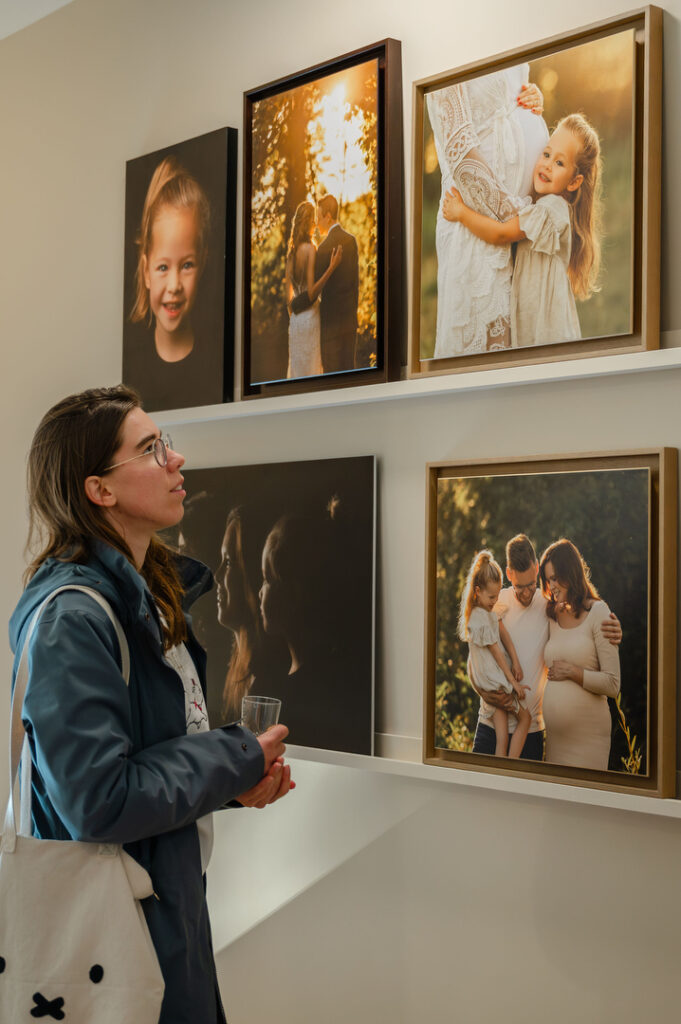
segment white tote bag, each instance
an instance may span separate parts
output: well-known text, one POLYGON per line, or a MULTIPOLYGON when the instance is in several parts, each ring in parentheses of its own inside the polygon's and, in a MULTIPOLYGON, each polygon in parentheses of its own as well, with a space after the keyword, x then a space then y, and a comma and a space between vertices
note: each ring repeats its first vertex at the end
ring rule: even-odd
POLYGON ((129 652, 123 631, 108 603, 95 591, 79 586, 66 586, 54 591, 40 606, 32 620, 23 649, 15 685, 10 732, 10 793, 0 846, 0 1021, 4 1024, 27 1024, 41 1018, 45 1021, 63 1020, 70 1024, 157 1024, 165 985, 139 900, 153 895, 149 874, 117 845, 37 839, 30 836, 31 756, 20 717, 28 674, 27 655, 30 637, 44 607, 60 590, 84 590, 105 609, 117 632, 126 684, 129 676, 129 652), (20 757, 22 762, 20 827, 17 831, 14 804, 14 791, 20 757))

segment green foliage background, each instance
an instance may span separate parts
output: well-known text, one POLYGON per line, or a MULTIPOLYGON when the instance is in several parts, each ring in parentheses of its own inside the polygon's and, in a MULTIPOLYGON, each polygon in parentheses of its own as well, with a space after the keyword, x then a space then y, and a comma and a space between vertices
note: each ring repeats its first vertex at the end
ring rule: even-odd
MULTIPOLYGON (((590 569, 592 581, 600 594, 621 621, 624 638, 620 648, 621 702, 629 728, 643 748, 642 774, 648 769, 646 744, 648 684, 647 663, 649 502, 649 475, 646 469, 440 479, 438 487, 436 595, 436 746, 471 751, 479 701, 466 675, 467 646, 456 634, 460 599, 468 569, 477 549, 489 547, 501 566, 505 567, 505 544, 516 533, 527 533, 539 556, 550 543, 564 536, 575 542, 590 569)), ((621 728, 614 726, 609 768, 620 772, 627 749, 621 728)))
MULTIPOLYGON (((529 80, 539 85, 544 95, 544 117, 550 132, 564 115, 575 112, 583 113, 599 134, 603 162, 602 255, 601 290, 585 302, 578 302, 577 307, 583 338, 597 338, 629 331, 632 309, 631 287, 633 240, 633 31, 629 30, 530 62, 529 80)), ((441 191, 441 174, 435 155, 432 127, 424 103, 424 149, 426 169, 423 180, 420 350, 422 358, 432 358, 435 344, 437 305, 437 259, 435 247, 435 227, 441 191)))

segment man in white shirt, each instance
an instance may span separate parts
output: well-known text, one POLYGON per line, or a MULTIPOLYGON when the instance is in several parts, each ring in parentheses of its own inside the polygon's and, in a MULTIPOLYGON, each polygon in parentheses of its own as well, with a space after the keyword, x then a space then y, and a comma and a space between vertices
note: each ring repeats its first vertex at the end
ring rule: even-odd
MULTIPOLYGON (((546 611, 546 599, 537 586, 539 566, 534 548, 527 535, 519 534, 506 544, 506 575, 511 585, 501 590, 494 611, 507 628, 516 650, 523 673, 522 684, 529 688, 524 702, 533 717, 520 758, 541 761, 544 755, 544 723, 542 711, 543 696, 547 678, 547 667, 544 662, 544 649, 549 637, 549 621, 546 611)), ((496 743, 495 730, 479 718, 476 729, 473 753, 494 754, 496 743)), ((619 621, 611 612, 611 619, 604 622, 601 627, 605 636, 615 645, 621 643, 622 633, 619 621)), ((490 704, 512 710, 513 697, 501 689, 493 693, 485 692, 485 700, 490 704)), ((515 724, 513 717, 509 715, 509 730, 513 731, 515 724)), ((468 663, 468 671, 471 682, 475 686, 468 663)))

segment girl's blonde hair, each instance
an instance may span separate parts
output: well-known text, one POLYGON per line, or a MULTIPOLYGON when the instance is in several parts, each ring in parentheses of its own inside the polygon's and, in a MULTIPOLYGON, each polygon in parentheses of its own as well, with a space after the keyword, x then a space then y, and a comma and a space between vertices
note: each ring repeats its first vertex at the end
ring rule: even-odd
POLYGON ((468 622, 475 603, 475 594, 476 588, 483 589, 491 583, 503 583, 502 570, 495 560, 491 551, 486 548, 476 553, 469 569, 461 600, 458 622, 458 633, 460 640, 468 641, 468 622))
POLYGON ((576 166, 577 174, 583 175, 583 181, 575 191, 568 194, 572 239, 568 276, 573 293, 577 299, 586 300, 595 292, 600 290, 598 283, 601 253, 600 245, 601 229, 601 172, 602 168, 600 142, 597 132, 581 113, 573 113, 561 119, 556 128, 564 127, 577 137, 580 148, 576 166))
POLYGON ((162 208, 193 208, 196 214, 197 234, 197 256, 200 272, 205 262, 210 220, 210 205, 204 190, 196 179, 180 165, 176 157, 171 155, 163 159, 154 172, 149 185, 145 199, 139 233, 136 239, 138 258, 135 279, 135 302, 130 315, 131 322, 138 322, 148 318, 150 327, 152 318, 147 287, 144 278, 144 261, 151 249, 153 227, 156 217, 162 208))

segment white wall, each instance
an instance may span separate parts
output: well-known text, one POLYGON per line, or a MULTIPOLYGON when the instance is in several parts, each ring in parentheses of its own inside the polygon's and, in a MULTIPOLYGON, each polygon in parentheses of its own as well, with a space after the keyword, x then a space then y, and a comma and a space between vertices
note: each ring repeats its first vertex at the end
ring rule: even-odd
MULTIPOLYGON (((298 762, 297 792, 272 810, 222 816, 210 884, 221 970, 232 1024, 263 1021, 271 1010, 281 1024, 459 1019, 597 1023, 677 1019, 681 899, 676 879, 681 852, 681 825, 653 817, 298 762)), ((5 399, 0 411, 4 500, 0 510, 5 559, 0 596, 0 618, 6 621, 20 590, 25 522, 23 479, 25 453, 38 418, 50 404, 70 391, 119 379, 121 353, 124 160, 226 124, 241 127, 242 91, 389 35, 402 40, 407 154, 411 147, 411 81, 620 11, 616 2, 575 0, 568 9, 530 0, 512 5, 494 0, 464 7, 439 0, 347 0, 343 5, 205 0, 75 0, 49 17, 0 43, 0 122, 3 128, 0 176, 0 332, 5 399)), ((180 428, 173 432, 192 467, 378 453, 381 477, 378 731, 417 739, 421 730, 423 585, 424 463, 435 460, 678 444, 681 435, 680 370, 639 377, 614 377, 399 402, 265 416, 180 428)), ((681 336, 681 204, 676 194, 680 149, 681 0, 672 0, 665 22, 665 78, 663 343, 675 344, 681 336)), ((4 702, 0 711, 0 737, 8 727, 4 702)))

